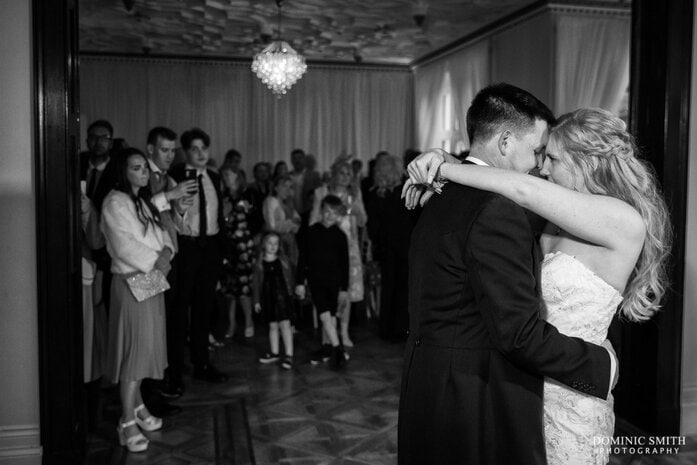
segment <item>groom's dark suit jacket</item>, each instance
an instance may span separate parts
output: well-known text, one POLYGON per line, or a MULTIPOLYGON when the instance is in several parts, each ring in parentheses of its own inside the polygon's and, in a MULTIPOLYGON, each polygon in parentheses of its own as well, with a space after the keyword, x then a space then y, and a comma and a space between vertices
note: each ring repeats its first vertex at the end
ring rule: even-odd
POLYGON ((412 235, 409 259, 409 299, 410 335, 407 343, 399 411, 399 464, 518 465, 546 463, 542 411, 543 375, 590 395, 606 399, 609 390, 610 358, 604 348, 561 335, 553 326, 540 319, 541 299, 538 291, 539 253, 524 209, 499 195, 449 183, 440 195, 434 196, 425 207, 412 235))

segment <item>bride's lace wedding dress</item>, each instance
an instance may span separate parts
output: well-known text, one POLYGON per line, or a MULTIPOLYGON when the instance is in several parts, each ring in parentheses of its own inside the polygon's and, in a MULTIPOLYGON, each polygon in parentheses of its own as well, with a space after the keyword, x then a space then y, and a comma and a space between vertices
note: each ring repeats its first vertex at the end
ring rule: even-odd
MULTIPOLYGON (((545 319, 565 335, 577 337, 598 345, 606 339, 609 326, 622 299, 621 294, 574 257, 560 252, 545 255, 541 270, 541 288, 547 311, 545 319)), ((614 426, 613 399, 611 395, 607 401, 585 395, 545 377, 543 401, 546 449, 548 465, 603 465, 609 462, 608 447, 601 442, 603 438, 612 438, 614 426)))

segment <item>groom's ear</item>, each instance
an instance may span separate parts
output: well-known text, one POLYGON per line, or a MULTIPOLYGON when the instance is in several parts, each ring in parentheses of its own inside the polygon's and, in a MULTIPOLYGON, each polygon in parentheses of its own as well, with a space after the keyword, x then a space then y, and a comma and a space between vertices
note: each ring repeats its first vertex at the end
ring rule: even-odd
POLYGON ((510 153, 513 134, 510 130, 505 130, 498 136, 498 148, 501 155, 505 157, 510 153))

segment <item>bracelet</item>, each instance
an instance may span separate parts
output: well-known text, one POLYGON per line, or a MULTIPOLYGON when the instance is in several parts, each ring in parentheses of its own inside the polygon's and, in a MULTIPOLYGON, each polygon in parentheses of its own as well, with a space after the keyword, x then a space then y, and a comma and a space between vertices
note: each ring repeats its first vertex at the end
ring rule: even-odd
POLYGON ((431 184, 433 190, 439 194, 441 193, 444 186, 448 182, 446 178, 441 175, 441 167, 446 162, 441 162, 438 166, 433 180, 431 184))

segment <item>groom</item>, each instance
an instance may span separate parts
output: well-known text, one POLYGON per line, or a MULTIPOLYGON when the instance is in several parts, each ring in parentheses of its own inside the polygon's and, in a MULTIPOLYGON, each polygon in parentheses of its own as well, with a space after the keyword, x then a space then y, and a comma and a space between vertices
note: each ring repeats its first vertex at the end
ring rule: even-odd
MULTIPOLYGON (((400 399, 398 456, 400 465, 416 464, 519 465, 546 464, 542 407, 543 375, 579 391, 603 399, 608 397, 615 362, 606 348, 563 335, 539 317, 542 303, 539 293, 539 251, 524 209, 499 195, 450 183, 426 205, 412 234, 409 262, 409 303, 410 325, 400 399)), ((536 167, 536 157, 544 152, 553 115, 545 105, 529 93, 506 83, 489 86, 476 95, 467 114, 467 126, 472 148, 466 163, 483 164, 526 173, 536 167)))

